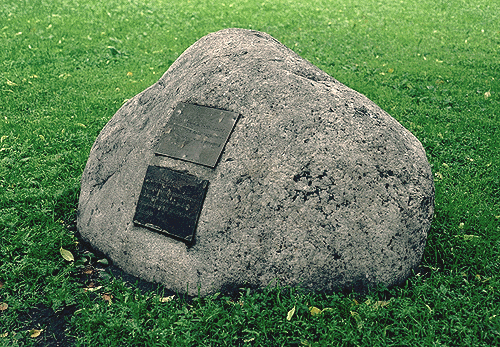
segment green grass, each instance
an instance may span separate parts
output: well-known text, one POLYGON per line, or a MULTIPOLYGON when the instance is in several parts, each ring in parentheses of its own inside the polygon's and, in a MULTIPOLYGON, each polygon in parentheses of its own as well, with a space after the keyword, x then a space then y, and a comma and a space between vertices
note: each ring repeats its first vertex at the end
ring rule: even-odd
POLYGON ((267 346, 487 346, 500 345, 500 29, 500 4, 496 1, 477 0, 363 1, 238 1, 208 5, 202 1, 126 1, 4 0, 0 6, 0 284, 0 310, 0 346, 55 345, 55 341, 82 346, 267 346), (177 294, 172 301, 159 301, 161 290, 144 290, 104 271, 100 277, 82 271, 90 265, 97 266, 99 258, 81 250, 74 229, 80 178, 90 149, 99 132, 123 103, 155 82, 185 49, 207 33, 229 27, 250 28, 267 32, 329 74, 372 99, 417 136, 425 148, 435 176, 436 210, 420 272, 409 278, 402 287, 372 289, 368 294, 344 293, 325 295, 306 293, 297 288, 272 287, 260 292, 242 290, 240 296, 189 300, 177 294), (33 313, 44 311, 69 321, 62 331, 33 313), (60 247, 73 251, 76 261, 68 262, 60 256, 60 247), (312 306, 328 310, 314 317, 308 309, 312 306), (39 337, 30 337, 30 329, 43 329, 39 337), (85 292, 91 281, 102 288, 85 292), (287 313, 295 306, 295 314, 287 321, 287 313), (112 295, 111 301, 103 300, 103 294, 112 295))

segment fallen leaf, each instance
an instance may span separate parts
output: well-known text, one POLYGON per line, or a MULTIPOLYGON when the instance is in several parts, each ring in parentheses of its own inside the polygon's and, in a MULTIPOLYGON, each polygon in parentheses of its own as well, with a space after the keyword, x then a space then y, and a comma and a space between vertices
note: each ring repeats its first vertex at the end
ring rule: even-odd
POLYGON ((389 68, 388 71, 389 73, 393 73, 394 71, 394 69, 393 68, 389 68))
POLYGON ((94 273, 94 269, 92 267, 88 267, 83 270, 83 274, 90 275, 94 273))
POLYGON ((322 313, 322 310, 318 309, 320 308, 314 307, 310 307, 309 309, 312 316, 314 316, 318 315, 322 313))
POLYGON ((389 303, 388 301, 378 301, 374 304, 374 308, 384 307, 390 304, 389 303))
POLYGON ((72 253, 70 251, 66 250, 61 247, 60 249, 60 253, 63 258, 68 261, 74 261, 74 257, 72 253))
POLYGON ((295 306, 290 310, 288 311, 286 319, 288 320, 286 321, 290 321, 292 318, 295 312, 296 307, 295 306))
POLYGON ((133 76, 133 73, 131 72, 127 72, 127 76, 130 76, 128 77, 133 76))
POLYGON ((0 304, 0 311, 4 311, 8 309, 8 304, 3 302, 1 303, 0 304))
POLYGON ((361 330, 363 326, 363 322, 359 314, 360 313, 358 313, 354 311, 350 311, 351 315, 354 319, 356 322, 358 330, 361 330))
POLYGON ((107 303, 111 304, 111 301, 113 297, 111 294, 102 294, 101 296, 103 300, 109 302, 107 303))
POLYGON ((435 175, 436 178, 440 180, 444 178, 442 174, 440 172, 436 172, 435 175))
POLYGON ((389 330, 390 325, 389 325, 385 327, 383 331, 383 337, 386 337, 387 333, 388 328, 389 330))
POLYGON ((121 52, 114 47, 113 46, 109 46, 106 48, 108 48, 110 52, 113 56, 119 55, 123 54, 121 52))
POLYGON ((7 79, 7 85, 12 86, 17 86, 17 84, 16 83, 11 81, 7 79))
POLYGON ((165 302, 169 302, 173 300, 175 296, 176 295, 171 295, 173 296, 163 297, 159 298, 159 301, 163 303, 165 302))
POLYGON ((487 93, 486 91, 484 95, 485 99, 486 99, 490 97, 491 96, 491 92, 489 90, 487 93))
POLYGON ((8 332, 4 332, 6 333, 0 334, 0 338, 3 338, 8 336, 8 332))
POLYGON ((30 333, 30 337, 35 338, 39 336, 40 336, 40 335, 43 330, 44 329, 38 330, 40 329, 32 329, 28 332, 30 333))
POLYGON ((105 258, 97 260, 97 263, 99 263, 103 265, 109 265, 109 261, 105 258))
POLYGON ((475 238, 479 238, 479 236, 473 235, 463 235, 464 240, 469 241, 474 239, 475 238))
POLYGON ((4 284, 1 280, 0 283, 0 290, 4 285, 4 284))
POLYGON ((103 287, 102 286, 99 286, 95 287, 89 287, 84 289, 85 292, 94 292, 99 290, 103 287))

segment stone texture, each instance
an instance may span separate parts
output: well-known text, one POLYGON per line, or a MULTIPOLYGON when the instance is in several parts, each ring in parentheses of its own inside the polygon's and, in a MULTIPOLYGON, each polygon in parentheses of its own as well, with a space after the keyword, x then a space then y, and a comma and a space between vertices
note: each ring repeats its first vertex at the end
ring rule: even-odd
POLYGON ((434 190, 431 171, 421 144, 411 133, 366 97, 340 83, 293 52, 265 33, 239 29, 226 29, 203 37, 184 52, 155 84, 127 102, 105 126, 93 146, 82 179, 78 215, 78 229, 82 237, 127 272, 149 281, 162 283, 171 290, 203 295, 244 286, 263 287, 277 280, 282 285, 299 285, 312 290, 329 292, 344 288, 361 288, 382 283, 390 286, 404 281, 420 262, 433 213, 434 190), (147 165, 163 166, 188 172, 210 182, 192 246, 134 225, 132 221, 147 165), (177 103, 181 101, 236 112, 241 115, 215 169, 164 157, 154 157, 154 147, 177 103))

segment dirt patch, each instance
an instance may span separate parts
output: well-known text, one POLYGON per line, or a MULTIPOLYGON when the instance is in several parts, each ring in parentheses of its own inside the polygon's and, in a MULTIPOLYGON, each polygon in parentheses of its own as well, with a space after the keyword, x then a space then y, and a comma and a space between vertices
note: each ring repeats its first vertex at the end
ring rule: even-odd
POLYGON ((45 347, 68 346, 74 345, 75 340, 66 334, 67 322, 71 316, 76 310, 76 306, 67 306, 62 310, 55 312, 50 308, 42 304, 38 304, 27 312, 20 314, 19 318, 21 322, 25 322, 25 327, 19 330, 28 330, 35 329, 42 330, 42 332, 38 337, 34 338, 36 346, 45 347))

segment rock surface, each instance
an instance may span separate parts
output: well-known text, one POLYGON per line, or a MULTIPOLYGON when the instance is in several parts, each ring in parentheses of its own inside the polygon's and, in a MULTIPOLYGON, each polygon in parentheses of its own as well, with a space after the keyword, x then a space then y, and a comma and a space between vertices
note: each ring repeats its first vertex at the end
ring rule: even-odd
POLYGON ((127 102, 105 126, 93 146, 82 178, 78 214, 78 229, 83 238, 105 254, 125 271, 149 281, 161 283, 171 290, 202 296, 219 291, 228 291, 241 286, 262 287, 277 281, 282 285, 299 285, 308 289, 329 292, 340 289, 361 288, 382 283, 390 286, 403 282, 421 260, 433 213, 434 189, 431 171, 422 145, 411 133, 366 97, 340 83, 265 33, 240 29, 226 29, 203 37, 184 52, 155 84, 127 102), (210 182, 199 220, 194 243, 190 248, 182 242, 134 225, 133 217, 148 164, 185 171, 210 182), (238 112, 240 117, 215 169, 166 157, 155 157, 154 148, 178 101, 238 112))

